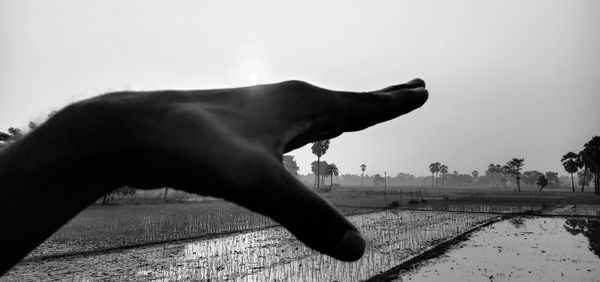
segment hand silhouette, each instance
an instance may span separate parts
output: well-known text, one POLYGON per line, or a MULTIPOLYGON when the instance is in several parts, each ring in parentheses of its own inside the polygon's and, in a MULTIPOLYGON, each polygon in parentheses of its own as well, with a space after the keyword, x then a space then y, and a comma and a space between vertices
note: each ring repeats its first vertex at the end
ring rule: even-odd
POLYGON ((1 271, 5 271, 81 210, 101 196, 122 185, 128 185, 144 189, 170 187, 194 193, 224 198, 276 220, 309 247, 344 261, 352 261, 361 257, 366 244, 356 228, 334 207, 287 172, 281 162, 282 154, 314 141, 336 137, 344 132, 357 131, 412 111, 425 103, 428 96, 423 80, 416 79, 406 83, 371 92, 359 93, 327 90, 299 81, 230 89, 183 91, 123 92, 102 95, 70 105, 24 138, 0 151, 0 186, 2 190, 1 210, 7 226, 0 240, 6 242, 2 248, 3 260, 1 271))

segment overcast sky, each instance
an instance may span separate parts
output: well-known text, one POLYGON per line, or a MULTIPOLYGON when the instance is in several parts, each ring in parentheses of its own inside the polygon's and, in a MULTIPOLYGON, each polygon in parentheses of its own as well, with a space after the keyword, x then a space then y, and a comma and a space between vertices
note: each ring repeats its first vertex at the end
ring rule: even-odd
MULTIPOLYGON (((422 108, 407 115, 360 132, 345 134, 333 140, 324 160, 336 163, 342 173, 360 173, 359 164, 367 164, 367 174, 388 172, 392 176, 400 171, 427 176, 429 163, 437 161, 449 165, 449 170, 470 173, 474 168, 483 173, 490 162, 503 164, 512 157, 525 157, 527 170, 556 171, 564 174, 559 158, 569 150, 579 151, 583 143, 600 132, 600 19, 600 1, 547 0, 529 1, 518 0, 504 1, 463 0, 459 1, 306 1, 108 1, 56 0, 52 1, 0 0, 0 131, 12 126, 25 126, 29 120, 39 120, 51 110, 90 96, 114 90, 184 89, 221 88, 300 79, 326 88, 361 91, 377 89, 419 77, 427 82, 431 98, 422 108)), ((314 158, 308 145, 293 152, 304 174, 314 158)))

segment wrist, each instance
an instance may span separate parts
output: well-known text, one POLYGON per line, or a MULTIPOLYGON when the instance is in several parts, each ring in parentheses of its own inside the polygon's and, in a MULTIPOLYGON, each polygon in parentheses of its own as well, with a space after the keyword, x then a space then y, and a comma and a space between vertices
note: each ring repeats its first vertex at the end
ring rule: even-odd
POLYGON ((94 181, 98 181, 102 169, 100 165, 110 158, 104 142, 98 142, 101 138, 92 134, 95 130, 91 121, 85 117, 85 110, 78 105, 72 105, 59 112, 45 123, 16 142, 7 146, 0 151, 0 189, 5 190, 4 186, 13 187, 18 187, 19 194, 44 194, 49 193, 66 197, 73 201, 78 200, 88 203, 92 202, 103 194, 110 192, 112 183, 107 182, 102 185, 91 185, 94 181))

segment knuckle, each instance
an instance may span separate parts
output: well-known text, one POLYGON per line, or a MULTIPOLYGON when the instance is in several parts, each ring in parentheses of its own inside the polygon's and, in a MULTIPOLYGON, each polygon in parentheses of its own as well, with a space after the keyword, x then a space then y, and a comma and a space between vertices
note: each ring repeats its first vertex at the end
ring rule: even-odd
POLYGON ((289 80, 281 83, 281 85, 294 89, 300 89, 298 90, 306 89, 314 86, 304 81, 298 80, 289 80))

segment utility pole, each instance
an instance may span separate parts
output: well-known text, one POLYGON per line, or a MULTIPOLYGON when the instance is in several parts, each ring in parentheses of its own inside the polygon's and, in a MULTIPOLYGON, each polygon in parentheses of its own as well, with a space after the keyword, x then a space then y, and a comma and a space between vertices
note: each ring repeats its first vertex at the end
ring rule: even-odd
POLYGON ((387 173, 388 172, 384 171, 384 197, 385 207, 387 207, 387 199, 386 195, 387 187, 387 173))

